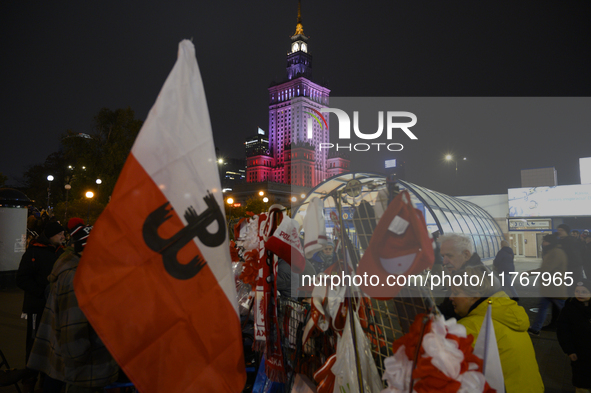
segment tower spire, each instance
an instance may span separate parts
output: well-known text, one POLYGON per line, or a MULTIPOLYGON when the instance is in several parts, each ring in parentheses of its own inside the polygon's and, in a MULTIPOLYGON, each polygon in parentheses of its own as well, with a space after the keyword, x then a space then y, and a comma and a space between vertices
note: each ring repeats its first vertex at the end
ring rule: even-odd
POLYGON ((301 19, 301 0, 298 0, 298 15, 297 19, 296 30, 294 36, 300 35, 304 35, 303 26, 301 19))

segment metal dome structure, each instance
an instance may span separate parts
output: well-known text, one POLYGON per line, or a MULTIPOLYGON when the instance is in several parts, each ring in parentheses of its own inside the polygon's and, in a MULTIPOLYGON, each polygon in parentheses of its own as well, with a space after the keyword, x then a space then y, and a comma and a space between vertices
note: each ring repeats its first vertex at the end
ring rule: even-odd
MULTIPOLYGON (((410 194, 415 207, 422 211, 427 225, 428 231, 432 233, 437 231, 441 234, 456 233, 465 234, 472 239, 476 251, 484 261, 494 258, 500 248, 500 242, 504 239, 502 231, 491 215, 483 209, 473 203, 451 196, 405 181, 397 180, 395 183, 399 189, 407 189, 410 194)), ((380 174, 361 172, 355 172, 336 176, 325 181, 310 191, 303 203, 295 209, 292 216, 301 224, 305 216, 308 203, 313 197, 323 198, 326 221, 327 233, 329 237, 333 235, 334 224, 330 218, 336 210, 335 199, 331 197, 340 191, 345 191, 344 204, 341 208, 341 220, 344 226, 348 229, 353 241, 358 245, 358 234, 355 228, 354 217, 356 209, 364 200, 374 208, 376 222, 387 206, 387 181, 385 176, 380 174)))

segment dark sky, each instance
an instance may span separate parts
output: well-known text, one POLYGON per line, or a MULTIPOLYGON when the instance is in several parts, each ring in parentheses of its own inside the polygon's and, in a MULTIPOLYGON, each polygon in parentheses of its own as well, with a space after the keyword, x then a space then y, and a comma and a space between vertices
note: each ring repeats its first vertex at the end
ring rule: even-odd
MULTIPOLYGON (((2 2, 0 15, 2 71, 0 78, 2 143, 0 153, 0 172, 9 175, 9 184, 16 185, 27 165, 40 163, 59 146, 59 136, 67 130, 90 133, 94 116, 103 107, 114 109, 130 106, 144 120, 176 59, 178 43, 185 38, 193 39, 208 101, 216 145, 227 157, 243 157, 243 138, 256 132, 257 127, 268 130, 268 88, 271 82, 285 78, 285 58, 296 23, 297 0, 239 2, 235 1, 202 2, 181 0, 172 2, 108 1, 97 2, 2 2)), ((587 1, 516 1, 497 2, 475 1, 302 1, 303 24, 313 59, 314 80, 326 82, 333 97, 498 97, 591 96, 591 3, 587 1)), ((579 182, 578 157, 591 156, 591 127, 557 127, 553 133, 499 128, 494 132, 447 131, 446 137, 437 139, 422 135, 414 149, 404 153, 410 182, 453 194, 505 193, 508 187, 520 187, 520 168, 556 166, 560 185, 579 182), (465 177, 453 178, 440 158, 446 151, 471 158, 465 177)))

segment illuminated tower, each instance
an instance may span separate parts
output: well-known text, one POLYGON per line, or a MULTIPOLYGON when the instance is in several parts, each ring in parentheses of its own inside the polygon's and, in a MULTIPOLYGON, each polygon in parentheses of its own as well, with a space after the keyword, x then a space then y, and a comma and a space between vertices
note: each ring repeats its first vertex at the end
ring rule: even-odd
POLYGON ((319 150, 320 143, 329 143, 328 115, 324 116, 325 122, 319 114, 321 108, 328 106, 330 90, 312 81, 312 57, 309 52, 308 38, 304 33, 301 17, 301 3, 299 3, 297 23, 295 33, 291 38, 290 51, 287 55, 287 80, 279 84, 274 85, 269 88, 269 144, 270 155, 274 158, 274 166, 270 180, 281 183, 312 187, 328 178, 327 169, 328 149, 319 150))

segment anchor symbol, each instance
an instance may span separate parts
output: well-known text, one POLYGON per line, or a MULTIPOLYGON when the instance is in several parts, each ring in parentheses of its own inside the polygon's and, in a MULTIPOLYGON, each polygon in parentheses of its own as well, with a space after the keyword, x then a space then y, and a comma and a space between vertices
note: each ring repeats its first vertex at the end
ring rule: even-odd
POLYGON ((148 215, 144 223, 142 232, 145 243, 152 250, 161 254, 165 269, 172 277, 183 280, 189 279, 195 276, 208 263, 199 255, 195 256, 188 264, 181 264, 177 258, 177 253, 196 236, 205 245, 209 247, 216 247, 222 244, 226 238, 226 232, 224 216, 217 202, 211 193, 207 190, 207 195, 203 198, 208 208, 199 215, 191 205, 186 209, 184 216, 188 224, 173 236, 167 239, 162 238, 158 233, 158 228, 172 217, 173 208, 168 201, 148 215), (219 227, 216 233, 212 234, 206 228, 215 221, 219 227))

